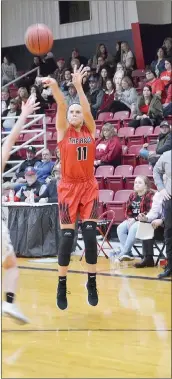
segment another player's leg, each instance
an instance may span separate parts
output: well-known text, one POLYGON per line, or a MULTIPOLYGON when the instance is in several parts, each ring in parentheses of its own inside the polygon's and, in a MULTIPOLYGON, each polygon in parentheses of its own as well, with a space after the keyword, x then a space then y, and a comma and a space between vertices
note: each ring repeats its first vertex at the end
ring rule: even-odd
POLYGON ((14 254, 9 254, 5 259, 3 263, 3 267, 5 271, 3 281, 3 287, 4 291, 5 299, 2 304, 2 314, 7 315, 11 317, 24 324, 29 322, 29 321, 19 309, 15 303, 16 290, 19 273, 18 275, 18 269, 16 263, 16 258, 14 254))
POLYGON ((75 224, 61 224, 61 235, 58 254, 58 272, 59 274, 57 292, 57 305, 61 310, 65 310, 66 309, 68 305, 67 298, 67 273, 73 246, 74 236, 75 224))
POLYGON ((95 219, 91 219, 89 220, 84 220, 82 225, 82 229, 83 237, 85 245, 85 258, 88 265, 88 280, 86 285, 88 293, 88 303, 92 306, 96 306, 98 303, 98 296, 96 282, 96 274, 97 254, 97 250, 96 229, 97 223, 95 219))

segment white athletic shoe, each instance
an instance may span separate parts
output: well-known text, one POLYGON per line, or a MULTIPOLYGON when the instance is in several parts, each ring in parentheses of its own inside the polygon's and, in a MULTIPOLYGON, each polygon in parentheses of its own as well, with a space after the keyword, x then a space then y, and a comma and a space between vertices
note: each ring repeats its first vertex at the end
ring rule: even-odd
POLYGON ((12 304, 5 301, 2 304, 2 315, 5 315, 13 318, 20 323, 23 324, 29 323, 29 321, 17 307, 15 303, 12 303, 12 304))

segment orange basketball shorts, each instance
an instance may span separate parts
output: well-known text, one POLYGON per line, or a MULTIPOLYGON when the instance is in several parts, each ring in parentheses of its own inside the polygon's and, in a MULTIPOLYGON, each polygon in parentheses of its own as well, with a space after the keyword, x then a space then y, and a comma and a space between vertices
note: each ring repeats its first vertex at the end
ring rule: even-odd
POLYGON ((59 212, 61 224, 71 224, 75 223, 77 218, 83 221, 85 220, 94 219, 96 220, 98 216, 98 184, 95 178, 91 179, 86 182, 66 182, 62 180, 60 182, 57 189, 58 193, 59 212))

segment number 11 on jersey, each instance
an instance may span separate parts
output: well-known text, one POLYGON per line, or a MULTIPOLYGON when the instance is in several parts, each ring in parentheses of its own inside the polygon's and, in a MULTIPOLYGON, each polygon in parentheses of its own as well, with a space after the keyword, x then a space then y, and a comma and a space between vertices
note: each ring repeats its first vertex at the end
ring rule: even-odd
POLYGON ((78 147, 77 150, 77 160, 80 161, 87 160, 87 154, 88 148, 85 146, 81 147, 78 147))

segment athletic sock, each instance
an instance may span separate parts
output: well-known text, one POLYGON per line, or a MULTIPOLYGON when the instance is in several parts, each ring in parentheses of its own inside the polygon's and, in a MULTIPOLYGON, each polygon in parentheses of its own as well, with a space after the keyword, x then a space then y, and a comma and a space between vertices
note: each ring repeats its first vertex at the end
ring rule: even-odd
POLYGON ((67 278, 66 276, 59 276, 59 284, 66 284, 67 278))
POLYGON ((5 292, 6 302, 12 304, 14 302, 15 298, 15 294, 11 292, 7 292, 6 294, 5 292))
POLYGON ((88 273, 88 282, 95 282, 96 280, 96 273, 88 273))

